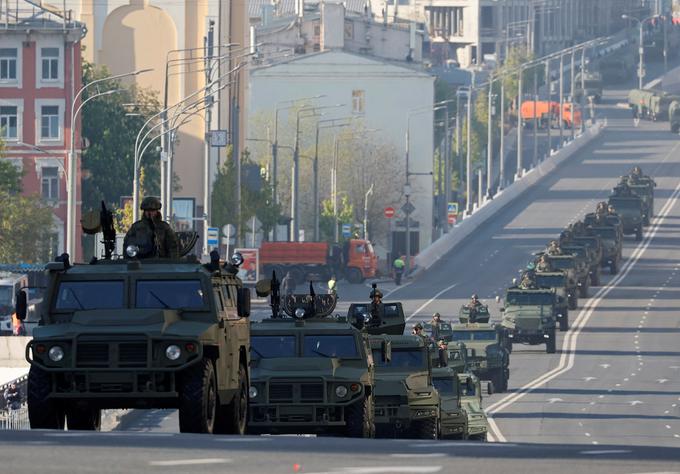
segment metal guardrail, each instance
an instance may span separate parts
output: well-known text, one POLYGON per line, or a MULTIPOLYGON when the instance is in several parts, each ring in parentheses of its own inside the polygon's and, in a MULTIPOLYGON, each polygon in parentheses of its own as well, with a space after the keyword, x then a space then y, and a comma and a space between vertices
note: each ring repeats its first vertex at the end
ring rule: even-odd
POLYGON ((28 375, 25 375, 0 386, 0 430, 22 430, 29 429, 29 424, 27 403, 26 392, 28 375), (8 407, 3 395, 5 390, 13 383, 17 384, 21 395, 21 406, 17 409, 12 409, 8 407))

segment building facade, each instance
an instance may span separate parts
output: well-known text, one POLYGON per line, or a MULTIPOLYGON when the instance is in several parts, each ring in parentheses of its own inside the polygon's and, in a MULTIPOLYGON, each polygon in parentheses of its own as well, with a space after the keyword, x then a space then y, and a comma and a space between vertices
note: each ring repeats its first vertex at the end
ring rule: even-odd
MULTIPOLYGON (((76 155, 80 153, 80 123, 71 123, 71 106, 81 103, 74 98, 81 87, 81 40, 87 35, 84 24, 72 20, 67 13, 38 8, 32 4, 17 0, 10 8, 0 10, 0 133, 5 144, 6 158, 24 172, 23 193, 30 195, 39 194, 53 209, 54 226, 49 246, 53 257, 66 250, 68 152, 71 145, 70 136, 74 127, 76 155)), ((76 160, 76 222, 80 222, 81 180, 79 160, 76 160)), ((76 227, 76 260, 81 259, 80 228, 76 227)))

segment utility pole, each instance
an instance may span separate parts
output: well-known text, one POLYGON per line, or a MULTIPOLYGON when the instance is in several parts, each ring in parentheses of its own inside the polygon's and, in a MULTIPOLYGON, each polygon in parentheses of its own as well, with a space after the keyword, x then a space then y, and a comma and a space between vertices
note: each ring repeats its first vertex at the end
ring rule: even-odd
POLYGON ((505 121, 504 102, 505 96, 504 79, 502 76, 500 83, 501 83, 500 90, 500 133, 499 156, 499 181, 498 190, 502 190, 504 186, 505 174, 505 166, 504 159, 505 161, 504 150, 504 131, 505 121))
POLYGON ((517 160, 516 179, 519 179, 522 175, 522 168, 523 142, 522 138, 523 136, 521 111, 522 107, 523 76, 523 69, 521 65, 518 74, 518 89, 517 112, 517 160))
POLYGON ((564 118, 563 116, 564 100, 563 96, 564 92, 564 77, 563 69, 564 65, 563 54, 560 54, 559 73, 559 118, 560 140, 559 148, 561 148, 564 142, 564 118))
POLYGON ((486 193, 489 198, 492 197, 492 193, 493 177, 492 173, 493 163, 492 165, 493 157, 493 132, 492 125, 494 113, 493 102, 493 77, 490 76, 489 80, 488 95, 488 108, 487 131, 487 182, 486 193))
POLYGON ((472 178, 471 139, 472 117, 472 96, 474 89, 474 80, 475 76, 474 70, 472 73, 472 81, 471 86, 468 92, 467 103, 467 108, 466 153, 466 211, 468 215, 472 213, 472 178))
POLYGON ((214 32, 214 21, 211 20, 209 24, 208 37, 204 38, 205 50, 205 62, 204 66, 205 74, 205 96, 204 98, 206 107, 205 112, 205 126, 204 149, 203 178, 204 197, 203 204, 204 213, 203 230, 203 256, 209 255, 210 251, 208 247, 208 231, 211 215, 210 203, 211 199, 210 186, 210 153, 211 149, 210 138, 210 132, 212 120, 212 105, 214 101, 213 95, 209 93, 210 89, 213 60, 214 32))
POLYGON ((547 138, 548 140, 548 156, 550 156, 552 148, 551 131, 552 126, 553 122, 553 118, 552 107, 549 106, 552 102, 551 87, 552 85, 550 75, 550 62, 549 58, 546 62, 545 73, 545 81, 547 94, 547 101, 549 105, 548 114, 547 138))
POLYGON ((451 193, 451 176, 452 172, 451 153, 451 130, 449 127, 449 113, 447 105, 446 114, 445 134, 444 145, 444 202, 444 213, 443 232, 448 233, 449 229, 447 208, 451 193))
POLYGON ((533 142, 533 147, 532 168, 536 166, 537 162, 538 150, 537 134, 538 124, 537 112, 538 90, 538 68, 536 63, 533 67, 534 72, 533 77, 533 92, 534 102, 533 106, 534 112, 533 142))
POLYGON ((372 183, 369 189, 365 194, 364 207, 363 232, 363 236, 364 240, 369 240, 368 225, 368 197, 373 194, 374 184, 372 183))
POLYGON ((575 50, 573 49, 571 50, 570 75, 570 110, 571 138, 573 141, 575 134, 575 108, 574 110, 575 75, 574 71, 575 67, 575 50))

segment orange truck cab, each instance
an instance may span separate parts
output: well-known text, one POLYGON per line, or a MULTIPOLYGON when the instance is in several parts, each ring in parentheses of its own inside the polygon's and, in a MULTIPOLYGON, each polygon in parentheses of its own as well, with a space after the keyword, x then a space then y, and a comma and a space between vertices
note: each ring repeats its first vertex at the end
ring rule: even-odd
MULTIPOLYGON (((520 112, 523 126, 527 126, 532 127, 535 118, 538 122, 538 127, 543 129, 549 126, 553 128, 559 128, 560 103, 553 101, 536 101, 530 100, 522 102, 520 112)), ((575 104, 575 112, 572 119, 571 103, 563 102, 562 117, 565 127, 570 128, 573 120, 575 127, 580 127, 582 118, 579 106, 575 104)))
POLYGON ((362 283, 364 279, 376 276, 378 264, 378 259, 370 242, 362 239, 350 239, 341 244, 331 244, 324 242, 262 242, 259 253, 259 258, 262 274, 269 277, 274 270, 280 279, 288 273, 299 283, 311 280, 327 281, 333 275, 337 278, 345 277, 350 283, 362 283))

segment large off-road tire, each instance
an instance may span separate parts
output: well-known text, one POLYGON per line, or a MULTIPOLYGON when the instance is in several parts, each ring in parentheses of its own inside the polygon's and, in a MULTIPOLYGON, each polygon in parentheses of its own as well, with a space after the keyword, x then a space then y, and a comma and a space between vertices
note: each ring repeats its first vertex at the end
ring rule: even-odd
POLYGON ((586 298, 588 297, 588 290, 589 288, 588 281, 587 277, 579 288, 579 297, 586 298))
POLYGON ((559 330, 562 331, 567 331, 569 327, 569 323, 568 318, 569 318, 568 311, 566 309, 562 317, 559 322, 559 330))
POLYGON ((63 430, 65 422, 65 415, 63 406, 58 402, 49 398, 52 386, 50 374, 33 365, 30 367, 27 384, 27 399, 29 419, 31 429, 50 429, 63 430))
POLYGON ((96 431, 100 431, 101 425, 101 410, 89 407, 70 406, 66 410, 66 421, 68 430, 96 431))
POLYGON ((600 286, 600 278, 599 267, 597 267, 590 275, 590 282, 591 286, 600 286))
POLYGON ((346 271, 346 278, 349 283, 356 284, 363 283, 364 279, 362 272, 357 268, 351 267, 353 268, 348 268, 346 271))
POLYGON ((610 268, 610 274, 612 275, 616 275, 618 272, 618 262, 617 260, 613 260, 609 266, 610 268))
POLYGON ((556 351, 556 335, 554 329, 553 330, 550 334, 549 337, 546 342, 546 353, 550 354, 554 354, 556 351))
POLYGON ((643 237, 643 234, 642 227, 639 227, 636 231, 635 236, 635 240, 638 242, 642 241, 643 237))
POLYGON ((375 437, 375 431, 372 414, 373 410, 372 403, 372 398, 367 396, 362 400, 348 406, 345 410, 345 419, 346 423, 344 435, 351 438, 368 438, 375 437))
POLYGON ((218 405, 217 410, 213 433, 220 434, 227 434, 242 435, 246 434, 248 415, 248 381, 246 368, 241 364, 239 364, 239 389, 229 404, 218 405))
POLYGON ((470 436, 469 439, 472 440, 483 442, 487 442, 487 434, 486 432, 484 433, 478 434, 470 436))
POLYGON ((571 310, 577 309, 578 305, 578 295, 575 291, 568 299, 568 309, 573 309, 571 310))
POLYGON ((416 439, 437 439, 439 432, 439 418, 429 418, 429 419, 414 421, 411 427, 411 436, 416 439))
POLYGON ((181 375, 179 391, 179 426, 180 432, 195 433, 213 433, 217 410, 218 400, 214 364, 210 358, 203 358, 200 362, 186 369, 181 375))

